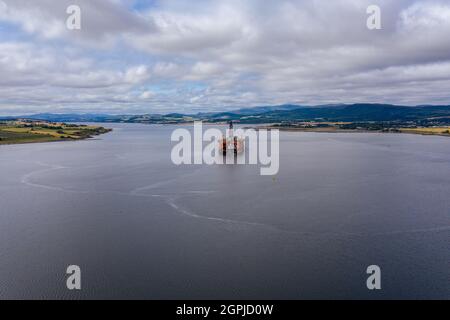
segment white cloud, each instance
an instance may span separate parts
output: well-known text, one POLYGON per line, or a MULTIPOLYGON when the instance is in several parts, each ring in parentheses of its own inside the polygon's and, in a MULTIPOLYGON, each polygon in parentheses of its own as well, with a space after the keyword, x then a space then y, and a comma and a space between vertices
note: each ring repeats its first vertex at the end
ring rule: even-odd
POLYGON ((133 84, 137 84, 142 82, 148 79, 150 76, 147 66, 143 65, 140 65, 140 66, 129 68, 126 73, 125 78, 126 82, 133 84))
POLYGON ((65 29, 65 7, 73 1, 28 0, 2 0, 7 6, 0 6, 0 26, 10 29, 19 28, 6 40, 0 40, 0 112, 12 106, 37 110, 51 104, 64 108, 114 110, 142 112, 219 109, 227 107, 294 102, 312 104, 343 102, 379 102, 414 104, 449 103, 447 95, 450 78, 450 5, 449 1, 401 0, 340 0, 330 1, 296 0, 240 1, 236 0, 196 1, 179 0, 161 1, 143 11, 132 10, 132 0, 76 1, 82 8, 82 32, 71 32, 65 29), (366 28, 366 6, 376 3, 382 8, 383 30, 371 31, 366 28))
POLYGON ((448 28, 450 25, 450 8, 448 4, 428 2, 418 2, 402 11, 400 18, 400 26, 409 32, 425 30, 426 31, 437 31, 436 28, 439 30, 443 28, 448 28))
POLYGON ((140 96, 141 99, 146 100, 151 98, 155 96, 155 94, 153 92, 149 91, 144 91, 140 96))

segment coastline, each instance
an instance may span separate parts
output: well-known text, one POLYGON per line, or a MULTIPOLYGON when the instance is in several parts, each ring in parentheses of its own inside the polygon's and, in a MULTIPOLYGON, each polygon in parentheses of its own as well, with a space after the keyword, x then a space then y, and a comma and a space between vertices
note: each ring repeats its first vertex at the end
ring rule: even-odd
POLYGON ((28 144, 41 143, 60 142, 77 141, 91 139, 97 136, 111 132, 112 129, 99 126, 90 126, 78 124, 57 123, 38 121, 11 121, 9 122, 0 123, 0 145, 9 145, 28 144))
POLYGON ((97 136, 91 136, 93 137, 89 137, 77 139, 51 139, 45 140, 47 139, 42 139, 35 141, 27 141, 7 142, 9 141, 4 142, 0 141, 0 148, 1 146, 22 145, 33 144, 48 143, 52 143, 73 142, 77 142, 87 140, 95 140, 97 136))
MULTIPOLYGON (((407 128, 398 128, 400 129, 386 131, 382 130, 375 130, 353 129, 341 129, 333 127, 334 128, 296 128, 292 127, 272 126, 258 126, 254 127, 246 127, 248 128, 252 128, 256 130, 264 129, 268 130, 275 129, 286 132, 297 132, 320 133, 371 133, 394 134, 407 134, 429 136, 437 136, 450 137, 450 133, 446 133, 433 131, 428 131, 423 128, 421 128, 425 130, 418 130, 407 128)), ((443 130, 447 130, 450 128, 439 128, 443 130)))

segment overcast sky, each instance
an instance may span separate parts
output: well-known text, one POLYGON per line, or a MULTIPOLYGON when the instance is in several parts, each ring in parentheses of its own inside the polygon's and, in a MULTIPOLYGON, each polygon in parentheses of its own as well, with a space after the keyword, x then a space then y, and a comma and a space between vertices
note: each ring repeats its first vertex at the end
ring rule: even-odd
POLYGON ((0 0, 0 115, 42 112, 150 113, 155 112, 192 112, 289 103, 310 105, 336 103, 371 102, 411 105, 422 104, 450 104, 450 1, 446 0, 233 0, 137 0, 0 0), (371 4, 379 5, 382 11, 382 30, 369 30, 366 25, 367 16, 366 9, 371 4), (81 7, 81 30, 66 29, 67 7, 74 4, 81 7))

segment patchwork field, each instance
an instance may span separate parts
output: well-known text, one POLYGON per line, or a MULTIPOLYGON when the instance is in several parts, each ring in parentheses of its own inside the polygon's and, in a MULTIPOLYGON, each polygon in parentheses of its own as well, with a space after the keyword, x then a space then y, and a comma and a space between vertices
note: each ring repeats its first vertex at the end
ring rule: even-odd
POLYGON ((403 133, 411 133, 429 135, 450 135, 450 127, 426 127, 422 128, 404 128, 399 130, 403 133))
POLYGON ((48 142, 59 141, 78 140, 90 138, 94 136, 106 133, 112 130, 101 127, 60 123, 37 122, 7 121, 9 122, 0 123, 0 144, 18 144, 27 143, 48 142))

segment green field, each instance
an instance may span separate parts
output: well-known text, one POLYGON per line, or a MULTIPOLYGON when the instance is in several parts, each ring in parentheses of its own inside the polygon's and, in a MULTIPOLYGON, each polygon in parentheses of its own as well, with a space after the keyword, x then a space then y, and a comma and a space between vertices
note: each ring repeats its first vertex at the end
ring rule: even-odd
POLYGON ((407 133, 411 133, 427 135, 450 135, 450 127, 429 127, 425 128, 401 128, 400 130, 399 128, 400 132, 407 133))
POLYGON ((112 130, 101 127, 57 123, 42 122, 8 121, 10 122, 6 122, 0 123, 0 144, 15 144, 30 143, 79 140, 90 138, 94 136, 106 133, 112 130))

